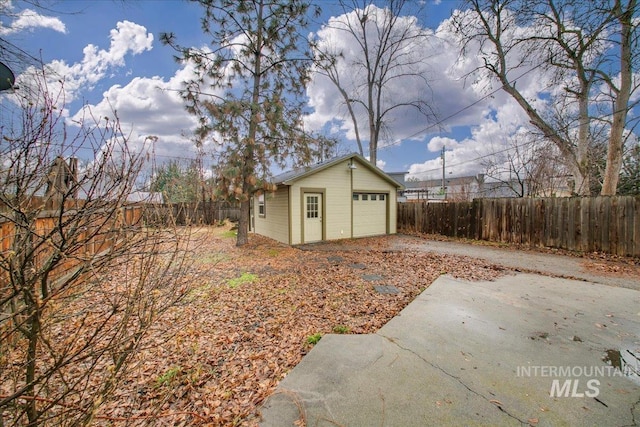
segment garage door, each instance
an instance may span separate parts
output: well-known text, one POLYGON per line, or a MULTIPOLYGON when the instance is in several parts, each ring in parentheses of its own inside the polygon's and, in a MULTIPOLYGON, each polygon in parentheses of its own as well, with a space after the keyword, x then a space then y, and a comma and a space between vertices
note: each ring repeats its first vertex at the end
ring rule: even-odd
POLYGON ((387 195, 378 193, 353 193, 353 233, 354 237, 359 237, 386 234, 387 226, 387 195))

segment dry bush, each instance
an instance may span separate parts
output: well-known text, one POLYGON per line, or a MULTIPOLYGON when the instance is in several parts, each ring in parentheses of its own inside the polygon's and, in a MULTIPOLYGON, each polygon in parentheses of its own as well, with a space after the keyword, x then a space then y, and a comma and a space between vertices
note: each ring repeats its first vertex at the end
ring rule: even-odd
MULTIPOLYGON (((60 99, 51 95, 44 82, 14 96, 16 120, 11 128, 2 128, 0 147, 0 382, 0 425, 68 425, 89 424, 98 409, 118 387, 149 328, 171 307, 181 300, 184 294, 183 275, 189 237, 173 228, 149 228, 142 223, 140 211, 128 207, 127 198, 140 182, 145 163, 144 156, 131 150, 117 120, 85 118, 76 137, 69 138, 64 125, 60 99), (82 155, 86 162, 80 165, 76 158, 82 155)), ((45 82, 43 73, 33 81, 45 82)))

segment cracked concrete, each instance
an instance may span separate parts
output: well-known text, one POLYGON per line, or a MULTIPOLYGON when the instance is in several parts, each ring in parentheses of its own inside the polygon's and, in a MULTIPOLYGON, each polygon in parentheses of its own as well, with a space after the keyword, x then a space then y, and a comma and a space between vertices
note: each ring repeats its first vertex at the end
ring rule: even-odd
POLYGON ((496 405, 498 409, 507 415, 520 423, 524 424, 525 422, 514 415, 510 413, 502 407, 500 402, 494 399, 491 399, 483 395, 477 391, 473 389, 468 385, 459 377, 437 365, 424 358, 419 354, 415 352, 408 348, 405 348, 399 345, 398 342, 388 337, 384 337, 402 349, 409 352, 413 354, 420 359, 425 363, 431 366, 445 375, 456 381, 467 390, 473 394, 488 402, 496 405))
POLYGON ((534 425, 541 426, 566 425, 635 425, 640 418, 640 382, 629 378, 603 361, 606 350, 628 348, 640 352, 640 291, 530 274, 520 274, 489 282, 466 282, 443 276, 374 335, 325 335, 320 342, 281 383, 277 391, 264 405, 262 426, 290 426, 303 417, 310 426, 534 425))

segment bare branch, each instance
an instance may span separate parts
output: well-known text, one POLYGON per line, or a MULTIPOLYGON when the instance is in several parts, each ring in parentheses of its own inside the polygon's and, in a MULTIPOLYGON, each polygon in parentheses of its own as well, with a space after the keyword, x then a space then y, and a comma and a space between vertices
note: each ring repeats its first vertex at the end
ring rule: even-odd
POLYGON ((329 78, 344 100, 356 137, 358 148, 363 155, 362 135, 368 135, 368 151, 370 163, 376 164, 377 152, 383 130, 390 128, 388 114, 393 111, 408 107, 427 119, 435 118, 435 109, 424 94, 407 94, 391 93, 397 80, 407 82, 417 80, 424 84, 424 93, 428 93, 429 89, 425 66, 425 58, 415 54, 430 40, 427 31, 419 26, 414 18, 404 14, 410 6, 410 2, 403 0, 388 1, 384 8, 380 8, 370 1, 344 1, 339 2, 344 14, 322 28, 324 32, 333 30, 344 34, 343 39, 347 39, 357 45, 358 53, 354 58, 349 57, 336 46, 332 46, 329 40, 315 38, 313 46, 316 72, 329 78))
POLYGON ((479 45, 483 65, 474 71, 486 70, 521 107, 528 115, 532 125, 557 147, 570 168, 575 180, 577 194, 589 194, 597 178, 592 174, 594 170, 590 151, 594 144, 595 134, 602 131, 595 124, 605 122, 607 117, 611 118, 608 128, 607 163, 602 191, 603 196, 616 194, 616 185, 621 165, 625 126, 629 123, 628 112, 633 108, 630 95, 638 88, 633 86, 631 77, 637 70, 639 56, 637 46, 637 27, 632 24, 639 12, 636 0, 622 2, 559 0, 467 0, 470 12, 457 14, 454 18, 456 30, 463 40, 463 52, 479 45), (548 92, 538 96, 550 98, 548 105, 562 105, 575 107, 561 113, 565 117, 576 111, 577 117, 573 129, 565 127, 569 121, 544 109, 537 109, 521 88, 516 88, 518 72, 527 68, 539 71, 548 85, 548 92), (606 87, 609 91, 603 92, 600 87, 606 87))
POLYGON ((4 422, 14 425, 49 423, 59 425, 87 424, 95 412, 112 394, 127 371, 129 361, 141 344, 150 325, 182 298, 185 248, 175 230, 144 227, 141 221, 141 209, 127 206, 127 198, 136 187, 144 162, 143 154, 129 151, 127 138, 116 120, 97 120, 89 116, 70 140, 66 129, 61 130, 64 112, 46 86, 46 70, 35 79, 34 92, 26 91, 16 112, 22 119, 13 127, 3 127, 0 144, 0 240, 3 249, 0 253, 0 352, 3 356, 1 363, 11 365, 12 369, 3 369, 0 384, 0 409, 4 422), (92 148, 92 154, 81 159, 74 156, 81 149, 92 148))

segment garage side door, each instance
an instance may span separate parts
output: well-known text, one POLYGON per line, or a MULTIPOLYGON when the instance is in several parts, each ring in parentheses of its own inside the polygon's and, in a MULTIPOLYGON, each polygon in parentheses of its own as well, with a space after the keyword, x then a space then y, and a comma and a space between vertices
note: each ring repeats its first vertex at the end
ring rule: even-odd
POLYGON ((387 226, 387 195, 376 193, 353 193, 353 233, 354 237, 360 237, 386 234, 387 226))

